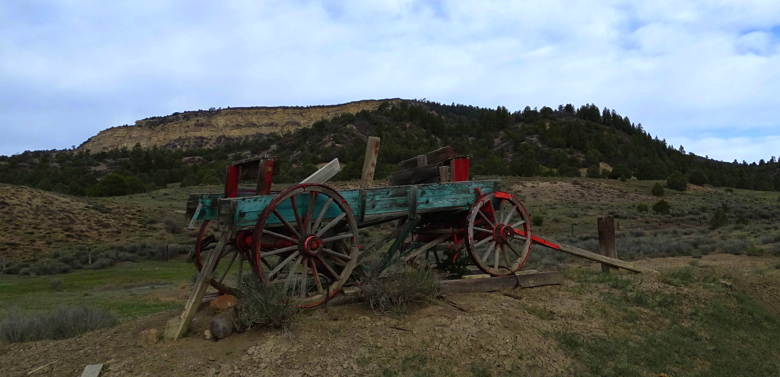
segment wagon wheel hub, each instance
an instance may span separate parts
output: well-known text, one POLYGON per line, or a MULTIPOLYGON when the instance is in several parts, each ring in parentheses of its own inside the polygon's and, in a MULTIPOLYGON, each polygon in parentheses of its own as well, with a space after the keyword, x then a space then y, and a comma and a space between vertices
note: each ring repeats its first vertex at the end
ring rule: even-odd
POLYGON ((313 256, 317 255, 321 251, 323 244, 322 239, 315 235, 310 235, 305 237, 301 245, 301 249, 304 253, 308 255, 313 256))
POLYGON ((511 226, 502 224, 498 224, 494 229, 493 239, 499 244, 504 244, 513 238, 515 234, 514 230, 511 226))

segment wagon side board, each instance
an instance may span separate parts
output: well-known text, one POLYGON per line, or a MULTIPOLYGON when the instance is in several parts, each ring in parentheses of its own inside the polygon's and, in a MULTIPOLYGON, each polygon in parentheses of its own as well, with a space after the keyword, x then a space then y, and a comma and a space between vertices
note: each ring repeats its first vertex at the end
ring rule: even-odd
MULTIPOLYGON (((453 210, 467 210, 476 200, 478 192, 486 194, 497 190, 498 181, 466 181, 460 182, 382 187, 378 188, 338 191, 350 208, 359 224, 382 218, 453 210)), ((201 198, 203 208, 209 208, 200 214, 198 220, 208 220, 218 217, 225 223, 232 224, 237 228, 250 228, 255 226, 258 218, 276 196, 276 194, 235 198, 221 198, 205 197, 201 198)), ((314 213, 318 213, 327 202, 325 198, 319 196, 313 204, 308 196, 298 196, 296 203, 299 213, 305 213, 310 205, 314 205, 314 213)), ((287 222, 295 221, 290 200, 284 200, 278 204, 277 211, 287 222)), ((326 219, 338 216, 341 212, 336 205, 330 203, 325 215, 326 219)), ((270 215, 266 223, 268 226, 282 225, 276 215, 270 215)))

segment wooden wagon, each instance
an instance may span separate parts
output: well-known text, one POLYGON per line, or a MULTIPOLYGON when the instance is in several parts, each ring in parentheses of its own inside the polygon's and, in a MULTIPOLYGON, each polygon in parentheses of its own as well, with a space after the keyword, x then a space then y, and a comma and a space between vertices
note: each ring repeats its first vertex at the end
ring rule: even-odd
POLYGON ((209 283, 221 293, 231 292, 246 274, 251 273, 265 283, 283 284, 299 298, 302 307, 319 305, 340 292, 360 263, 363 247, 359 229, 395 222, 394 243, 385 254, 383 267, 398 260, 410 262, 437 247, 448 251, 448 258, 455 259, 466 253, 477 268, 493 276, 509 275, 519 270, 528 258, 532 243, 530 218, 524 205, 510 193, 499 191, 497 181, 468 181, 469 157, 454 155, 449 148, 438 160, 404 172, 406 178, 394 176, 391 180, 421 180, 431 182, 362 189, 335 190, 325 184, 307 183, 296 184, 273 194, 270 189, 276 162, 271 159, 250 159, 229 166, 225 193, 195 196, 189 203, 193 220, 201 223, 193 258, 198 270, 213 271, 209 283), (241 190, 238 184, 240 176, 255 176, 258 183, 249 190, 241 190), (207 266, 207 255, 214 255, 211 265, 207 266), (427 174, 431 171, 444 172, 450 173, 427 174))

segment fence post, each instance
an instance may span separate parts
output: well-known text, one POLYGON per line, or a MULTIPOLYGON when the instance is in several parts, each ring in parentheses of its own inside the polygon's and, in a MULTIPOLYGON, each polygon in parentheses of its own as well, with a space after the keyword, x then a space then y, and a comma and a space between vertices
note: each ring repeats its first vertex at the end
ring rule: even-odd
MULTIPOLYGON (((617 258, 615 230, 615 224, 613 216, 606 216, 597 218, 600 251, 603 255, 612 258, 617 258)), ((615 268, 602 263, 602 272, 608 273, 611 269, 615 268)))

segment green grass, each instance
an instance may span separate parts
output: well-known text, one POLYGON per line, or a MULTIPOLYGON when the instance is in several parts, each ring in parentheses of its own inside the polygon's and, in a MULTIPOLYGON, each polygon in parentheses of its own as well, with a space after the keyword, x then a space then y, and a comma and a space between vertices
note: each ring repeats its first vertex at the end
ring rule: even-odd
MULTIPOLYGON (((775 376, 780 369, 780 339, 776 336, 780 331, 780 318, 750 297, 734 290, 726 289, 715 283, 716 277, 686 267, 662 274, 661 279, 670 289, 655 290, 631 283, 614 285, 614 278, 587 276, 578 278, 579 282, 609 285, 614 289, 602 295, 596 304, 606 315, 623 316, 622 321, 611 321, 606 335, 590 335, 560 330, 550 332, 566 353, 578 362, 578 367, 574 374, 580 376, 628 376, 668 374, 672 376, 775 376), (680 287, 704 290, 709 299, 705 302, 686 296, 690 294, 699 295, 703 293, 685 293, 680 287)), ((596 273, 580 273, 584 275, 604 275, 596 273)))
POLYGON ((99 270, 80 270, 65 274, 32 277, 28 276, 0 275, 0 315, 5 315, 8 308, 17 307, 22 310, 43 311, 62 305, 82 305, 99 307, 116 313, 121 321, 180 307, 183 303, 162 301, 147 294, 149 287, 164 286, 176 287, 180 284, 190 282, 194 269, 191 264, 180 260, 172 260, 167 262, 151 261, 121 263, 113 267, 99 270))

